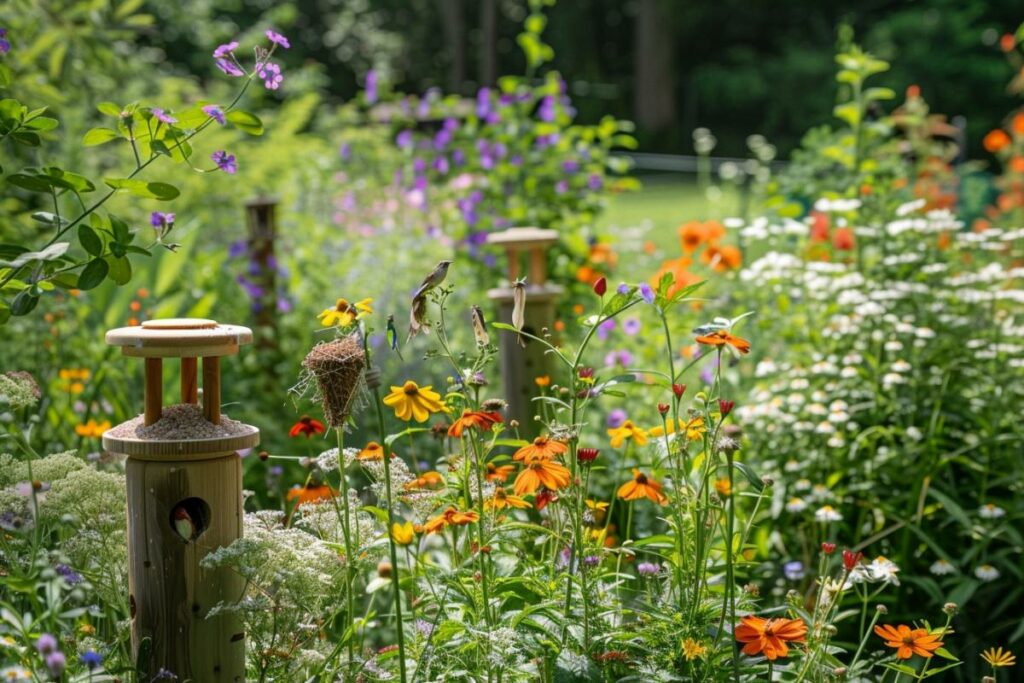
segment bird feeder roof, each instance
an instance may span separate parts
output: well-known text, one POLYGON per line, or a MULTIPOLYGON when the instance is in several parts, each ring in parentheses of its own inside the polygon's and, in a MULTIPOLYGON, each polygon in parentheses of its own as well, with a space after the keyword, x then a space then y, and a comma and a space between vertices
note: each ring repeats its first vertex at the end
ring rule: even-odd
POLYGON ((222 325, 213 320, 196 318, 174 318, 145 321, 141 325, 114 329, 107 332, 105 339, 107 344, 122 347, 123 355, 139 357, 217 357, 237 354, 240 345, 252 342, 253 336, 250 328, 234 325, 222 325))
POLYGON ((512 249, 520 249, 543 248, 558 242, 559 234, 557 230, 547 229, 536 227, 515 227, 500 232, 490 233, 487 237, 487 242, 493 244, 512 249))

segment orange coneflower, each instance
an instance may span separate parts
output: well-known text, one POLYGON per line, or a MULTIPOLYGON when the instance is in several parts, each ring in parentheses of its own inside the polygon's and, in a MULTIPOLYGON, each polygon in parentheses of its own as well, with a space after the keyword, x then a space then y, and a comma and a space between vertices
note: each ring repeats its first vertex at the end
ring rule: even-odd
POLYGON ((983 141, 984 148, 989 152, 994 154, 997 153, 1012 143, 1010 137, 1006 132, 1001 129, 994 129, 984 136, 983 141))
POLYGON ((629 501, 641 499, 646 497, 652 501, 663 505, 667 503, 667 499, 662 493, 662 486, 656 481, 648 477, 638 469, 633 468, 633 479, 623 484, 618 490, 617 495, 625 500, 629 501))
POLYGON ((557 490, 568 486, 571 478, 571 473, 566 467, 556 462, 539 457, 535 457, 528 460, 525 468, 520 472, 515 481, 513 490, 515 495, 520 496, 534 493, 542 486, 552 490, 557 490))
POLYGON ((315 503, 330 499, 338 495, 338 491, 326 484, 316 484, 310 483, 303 486, 296 486, 290 489, 286 496, 286 500, 290 502, 297 499, 297 505, 315 503))
POLYGON ((691 221, 679 227, 678 231, 681 241, 682 249, 687 253, 693 253, 705 240, 705 231, 703 225, 696 221, 691 221))
POLYGON ((289 429, 289 437, 296 437, 300 434, 304 434, 308 439, 315 434, 323 433, 325 430, 324 424, 313 418, 304 415, 289 429))
POLYGON ((786 657, 788 653, 787 642, 804 642, 807 632, 807 624, 801 620, 784 618, 766 619, 751 615, 742 618, 741 623, 735 630, 735 636, 737 641, 745 644, 742 649, 743 653, 752 656, 763 652, 768 661, 773 661, 780 657, 786 657))
POLYGON ((493 463, 487 463, 486 467, 487 471, 485 475, 486 480, 489 481, 504 483, 516 468, 512 465, 497 465, 493 463))
POLYGON ((943 643, 940 639, 941 633, 931 633, 927 630, 922 628, 912 629, 908 626, 902 624, 895 627, 883 624, 874 626, 875 633, 886 641, 885 645, 897 649, 896 655, 897 659, 909 659, 915 654, 925 658, 933 657, 934 651, 942 647, 943 643))
POLYGON ((439 515, 429 520, 423 526, 424 533, 436 533, 442 531, 446 526, 453 525, 465 525, 479 521, 479 515, 474 511, 460 511, 453 506, 449 506, 439 515))
POLYGON ((378 461, 383 460, 383 453, 384 453, 382 445, 374 441, 370 441, 356 456, 357 460, 370 461, 378 461))
POLYGON ((427 489, 440 488, 444 486, 444 478, 439 472, 433 471, 429 471, 405 485, 405 489, 409 490, 422 489, 427 489))
POLYGON ((722 272, 738 268, 742 263, 742 257, 741 253, 737 247, 730 245, 720 247, 711 245, 707 247, 701 256, 702 262, 711 266, 716 272, 722 272))
POLYGON ((695 341, 699 343, 714 346, 730 345, 742 354, 750 353, 751 343, 747 340, 735 336, 725 330, 716 330, 707 334, 695 337, 695 341))
POLYGON ((526 508, 531 507, 530 503, 519 496, 507 494, 503 487, 498 486, 495 490, 493 497, 484 502, 485 509, 489 509, 499 510, 507 507, 512 508, 526 508))
POLYGON ((455 421, 448 430, 448 436, 461 437, 464 430, 470 428, 475 428, 481 432, 490 430, 492 425, 503 422, 502 416, 496 412, 464 410, 460 418, 455 421))
POLYGON ((549 459, 553 457, 568 452, 568 447, 565 443, 551 439, 547 435, 536 437, 532 443, 517 450, 512 458, 517 461, 528 461, 532 458, 536 458, 549 459))

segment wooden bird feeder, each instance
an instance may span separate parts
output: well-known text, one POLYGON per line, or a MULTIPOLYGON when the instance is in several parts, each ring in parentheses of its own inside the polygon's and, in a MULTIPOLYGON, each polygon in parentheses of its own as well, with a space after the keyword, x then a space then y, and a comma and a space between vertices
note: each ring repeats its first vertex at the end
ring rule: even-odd
MULTIPOLYGON (((555 303, 564 291, 562 287, 547 282, 547 252, 558 240, 558 231, 533 227, 518 227, 488 235, 488 243, 504 247, 507 253, 509 286, 490 290, 487 296, 498 304, 501 322, 511 322, 514 299, 512 284, 523 275, 522 259, 526 258, 526 298, 524 331, 540 337, 544 328, 551 329, 554 322, 555 303)), ((539 426, 532 418, 535 411, 531 401, 539 394, 536 377, 550 374, 550 358, 541 344, 525 338, 526 348, 519 345, 514 335, 502 335, 500 339, 500 353, 502 376, 509 407, 509 415, 519 421, 521 433, 527 437, 535 436, 539 426)))
POLYGON ((108 331, 105 342, 122 348, 124 355, 145 359, 144 414, 103 434, 103 447, 109 451, 127 455, 129 594, 133 651, 151 677, 162 668, 176 675, 178 680, 245 682, 245 637, 239 617, 229 612, 206 616, 218 604, 232 605, 242 598, 244 578, 227 568, 207 569, 199 565, 207 553, 230 544, 242 535, 242 468, 238 450, 258 445, 259 430, 221 417, 220 358, 237 353, 240 345, 253 341, 250 329, 203 319, 165 319, 108 331), (163 408, 163 361, 168 358, 180 358, 180 405, 163 408), (199 404, 199 358, 202 366, 202 408, 199 404), (173 417, 179 418, 175 430, 163 429, 173 417))

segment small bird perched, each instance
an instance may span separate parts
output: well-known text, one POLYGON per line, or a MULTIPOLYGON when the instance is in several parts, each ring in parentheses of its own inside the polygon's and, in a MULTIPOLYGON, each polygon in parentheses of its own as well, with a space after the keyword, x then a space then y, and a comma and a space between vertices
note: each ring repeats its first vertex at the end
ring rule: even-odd
POLYGON ((410 327, 408 339, 414 337, 421 332, 429 334, 429 328, 425 326, 426 300, 426 294, 444 281, 452 261, 442 260, 435 267, 424 279, 414 294, 410 314, 410 327))
MULTIPOLYGON (((525 309, 526 297, 525 278, 520 278, 515 281, 513 285, 513 300, 512 323, 515 328, 521 332, 525 324, 525 309)), ((521 347, 526 347, 526 342, 522 334, 518 334, 517 340, 521 347)))
POLYGON ((398 335, 394 320, 394 315, 389 314, 387 319, 386 334, 390 348, 398 354, 400 360, 404 360, 399 347, 398 335))
POLYGON ((481 308, 476 305, 471 305, 471 316, 474 333, 478 347, 484 347, 489 345, 490 341, 486 326, 485 320, 481 308))
POLYGON ((194 522, 184 506, 179 505, 172 512, 173 525, 176 532, 187 544, 197 537, 197 530, 194 522))

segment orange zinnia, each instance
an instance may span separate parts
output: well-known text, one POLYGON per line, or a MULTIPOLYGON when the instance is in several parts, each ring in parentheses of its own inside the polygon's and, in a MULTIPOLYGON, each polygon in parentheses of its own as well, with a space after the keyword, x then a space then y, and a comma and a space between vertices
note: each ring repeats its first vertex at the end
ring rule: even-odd
POLYGON ((559 441, 553 440, 548 436, 540 436, 534 439, 533 443, 522 447, 515 452, 513 459, 519 461, 528 461, 532 458, 536 458, 549 459, 553 457, 568 452, 568 446, 564 443, 559 441))
POLYGON ((534 457, 527 461, 527 465, 519 474, 514 483, 514 495, 519 496, 535 493, 542 486, 552 490, 557 490, 568 486, 571 478, 571 473, 566 467, 558 463, 539 457, 534 457))
POLYGON ((516 468, 511 465, 497 465, 493 463, 487 463, 487 471, 485 476, 487 481, 491 481, 504 483, 516 468))
POLYGON ((742 354, 746 354, 750 352, 751 345, 749 341, 735 336, 724 330, 716 330, 707 334, 696 337, 695 341, 699 343, 714 346, 730 345, 742 354))
POLYGON ((316 503, 321 501, 328 500, 338 495, 338 491, 325 484, 310 484, 301 487, 297 486, 289 490, 286 496, 287 501, 297 500, 297 505, 316 503))
POLYGON ((715 271, 721 272, 737 268, 742 264, 742 257, 741 253, 737 247, 730 245, 720 247, 711 245, 705 249, 701 256, 702 262, 712 266, 715 271))
POLYGON ((666 498, 662 493, 662 486, 656 481, 648 477, 638 469, 633 468, 633 480, 627 482, 618 489, 617 495, 625 500, 629 501, 641 499, 646 497, 652 501, 663 505, 668 502, 666 498))
POLYGON ((507 494, 503 487, 498 486, 495 490, 493 497, 484 502, 485 509, 490 509, 499 510, 507 507, 514 508, 526 508, 531 507, 530 503, 519 496, 507 494))
POLYGON ((766 619, 750 615, 742 618, 741 623, 735 630, 735 636, 737 641, 745 644, 742 649, 743 653, 751 656, 763 653, 769 661, 773 661, 780 657, 786 657, 788 653, 787 642, 804 642, 807 632, 807 625, 801 619, 790 619, 784 618, 766 619))
POLYGON ((933 656, 934 651, 942 647, 943 643, 940 639, 942 633, 931 633, 927 630, 922 628, 912 629, 906 625, 901 624, 895 627, 888 625, 876 625, 874 629, 875 633, 886 641, 886 645, 897 649, 896 655, 898 659, 909 659, 915 654, 928 659, 933 656))
POLYGON ((1012 143, 1008 134, 1001 129, 994 129, 984 136, 983 141, 984 148, 991 153, 997 153, 1012 143))
POLYGON ((705 232, 701 223, 695 221, 691 221, 679 227, 678 231, 681 240, 682 248, 686 253, 692 253, 705 241, 705 232))
POLYGON ((481 432, 490 430, 492 425, 503 422, 502 416, 496 412, 474 411, 464 410, 460 418, 455 421, 448 430, 448 436, 461 437, 464 429, 475 428, 481 432))
POLYGON ((427 521, 423 526, 424 533, 436 533, 442 531, 446 526, 453 525, 465 525, 477 522, 480 516, 474 511, 459 511, 454 506, 450 506, 439 515, 427 521))
POLYGON ((375 441, 371 441, 357 454, 356 459, 364 461, 382 461, 384 456, 383 446, 375 441))

